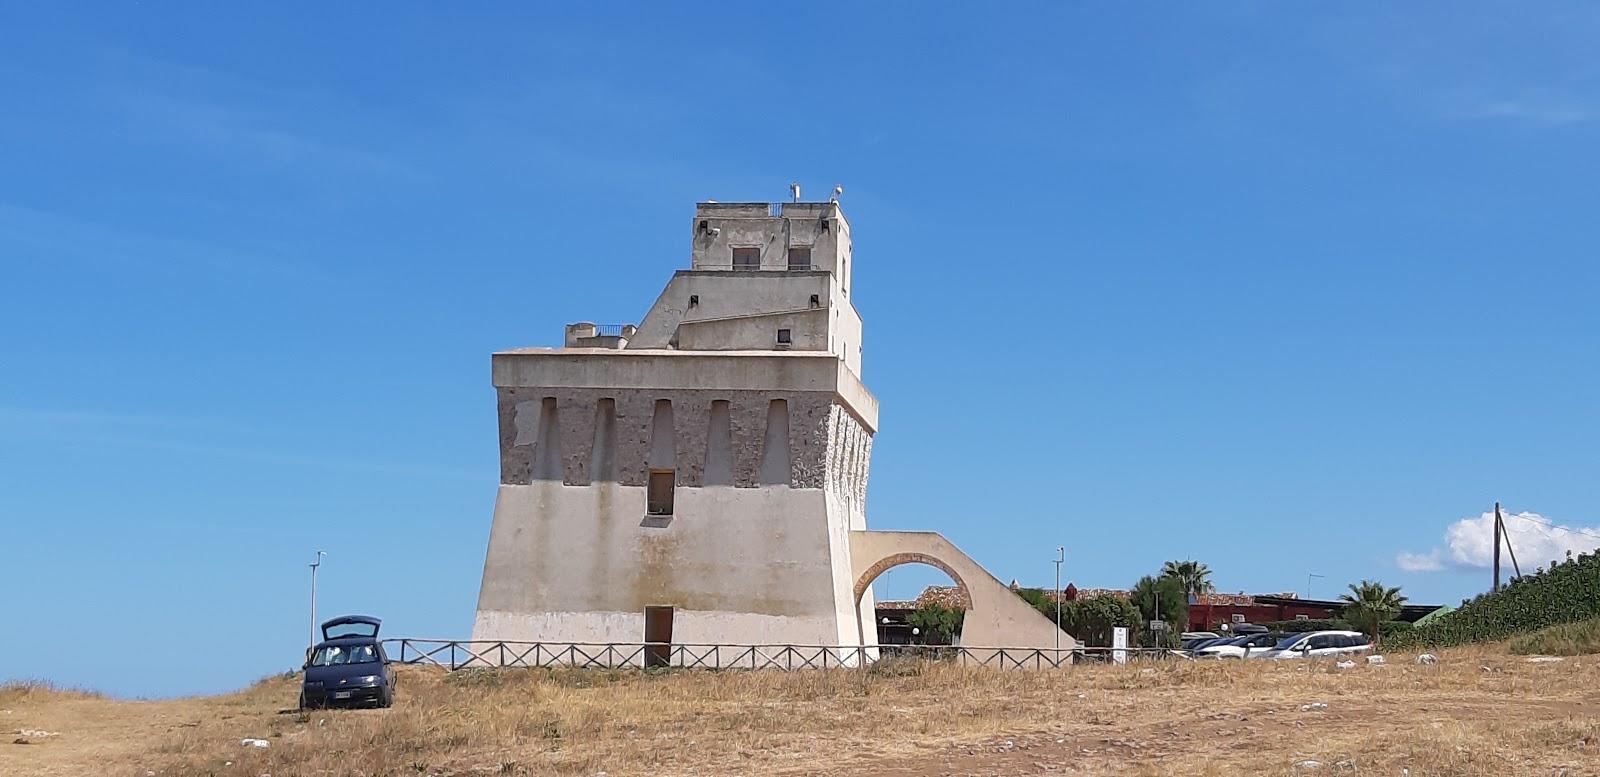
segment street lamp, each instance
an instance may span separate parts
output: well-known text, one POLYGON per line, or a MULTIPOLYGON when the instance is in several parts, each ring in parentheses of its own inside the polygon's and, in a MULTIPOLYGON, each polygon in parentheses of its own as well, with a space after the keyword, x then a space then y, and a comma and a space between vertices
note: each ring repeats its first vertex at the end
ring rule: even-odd
POLYGON ((1062 591, 1060 583, 1060 577, 1061 565, 1064 561, 1064 547, 1058 547, 1058 558, 1054 561, 1055 567, 1055 585, 1054 596, 1056 600, 1056 625, 1055 640, 1056 658, 1059 662, 1062 607, 1062 591))
POLYGON ((1314 573, 1308 573, 1308 579, 1306 599, 1311 600, 1311 594, 1312 578, 1323 578, 1325 575, 1314 573))
POLYGON ((325 551, 320 550, 316 552, 316 560, 310 564, 311 578, 310 623, 309 629, 310 641, 308 648, 314 648, 316 641, 316 629, 317 625, 316 610, 316 583, 317 571, 322 559, 326 555, 325 551))

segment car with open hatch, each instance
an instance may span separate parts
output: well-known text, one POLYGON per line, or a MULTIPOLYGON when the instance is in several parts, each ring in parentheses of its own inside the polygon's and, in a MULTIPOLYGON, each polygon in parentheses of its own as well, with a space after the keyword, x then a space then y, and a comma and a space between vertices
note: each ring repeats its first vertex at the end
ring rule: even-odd
POLYGON ((314 646, 306 659, 300 701, 300 708, 342 706, 390 707, 394 701, 396 675, 378 637, 381 621, 376 617, 348 614, 322 623, 323 640, 314 646))

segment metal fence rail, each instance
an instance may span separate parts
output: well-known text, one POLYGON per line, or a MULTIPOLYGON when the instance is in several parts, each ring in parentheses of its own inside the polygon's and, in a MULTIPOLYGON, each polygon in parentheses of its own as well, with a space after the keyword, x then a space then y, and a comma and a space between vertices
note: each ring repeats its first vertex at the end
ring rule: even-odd
POLYGON ((856 668, 895 658, 945 662, 955 665, 1004 669, 1042 669, 1061 668, 1076 663, 1150 661, 1188 658, 1175 651, 1153 648, 1118 648, 1080 647, 1070 649, 911 645, 838 646, 834 645, 637 643, 597 643, 451 640, 401 638, 384 640, 388 654, 400 663, 436 666, 449 669, 507 667, 637 668, 658 667, 721 669, 772 669, 785 670, 856 668))

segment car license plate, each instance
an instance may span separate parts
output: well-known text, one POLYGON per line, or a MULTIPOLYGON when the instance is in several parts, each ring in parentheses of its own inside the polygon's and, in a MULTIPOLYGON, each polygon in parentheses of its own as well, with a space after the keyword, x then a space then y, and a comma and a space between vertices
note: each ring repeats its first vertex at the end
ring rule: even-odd
POLYGON ((338 699, 347 699, 351 698, 352 692, 350 691, 337 691, 333 694, 333 698, 338 699))

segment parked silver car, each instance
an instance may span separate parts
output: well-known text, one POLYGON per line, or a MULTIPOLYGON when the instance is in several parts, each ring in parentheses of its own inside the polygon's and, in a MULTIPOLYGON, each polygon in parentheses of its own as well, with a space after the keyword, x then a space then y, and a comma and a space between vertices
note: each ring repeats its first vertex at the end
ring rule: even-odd
POLYGON ((1362 633, 1353 631, 1316 631, 1287 636, 1269 651, 1263 651, 1256 657, 1278 659, 1325 658, 1340 657, 1370 652, 1373 648, 1370 639, 1362 633))

